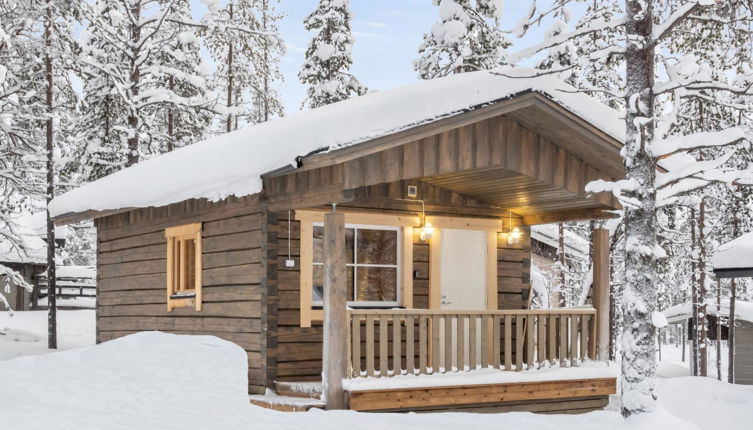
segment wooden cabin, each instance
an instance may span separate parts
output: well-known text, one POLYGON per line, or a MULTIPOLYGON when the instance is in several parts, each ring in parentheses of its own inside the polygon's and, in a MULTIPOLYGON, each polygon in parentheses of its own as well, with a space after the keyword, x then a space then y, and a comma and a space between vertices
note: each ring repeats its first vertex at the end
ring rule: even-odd
MULTIPOLYGON (((275 120, 204 141, 138 164, 56 198, 50 208, 58 224, 94 218, 97 229, 97 339, 98 343, 143 330, 215 335, 244 347, 249 359, 249 393, 261 394, 270 389, 281 395, 303 396, 323 390, 327 407, 375 411, 436 410, 484 410, 583 411, 601 408, 615 391, 615 376, 578 368, 584 361, 602 356, 608 338, 608 232, 597 229, 594 236, 594 308, 529 310, 531 225, 563 221, 607 218, 618 204, 612 195, 587 195, 584 186, 595 179, 614 180, 624 176, 620 152, 622 122, 618 113, 550 76, 530 78, 473 72, 382 91, 275 120), (527 377, 535 368, 561 366, 551 377, 527 377)), ((297 409, 278 401, 279 409, 297 409)), ((257 397, 256 403, 276 404, 257 397)))

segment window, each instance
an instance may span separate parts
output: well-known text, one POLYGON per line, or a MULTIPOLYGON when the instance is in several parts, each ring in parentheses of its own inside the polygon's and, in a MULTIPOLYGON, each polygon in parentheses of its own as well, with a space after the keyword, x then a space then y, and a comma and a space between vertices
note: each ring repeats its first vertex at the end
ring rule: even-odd
POLYGON ((194 306, 197 311, 201 311, 202 303, 201 287, 202 283, 201 274, 202 270, 201 223, 190 224, 167 228, 164 233, 167 240, 167 310, 172 312, 173 308, 194 306))
MULTIPOLYGON (((349 306, 399 306, 400 257, 401 241, 400 227, 386 226, 346 225, 346 241, 347 281, 350 296, 348 302, 349 306)), ((312 302, 313 307, 321 307, 323 303, 324 277, 324 227, 319 223, 313 225, 312 302)))

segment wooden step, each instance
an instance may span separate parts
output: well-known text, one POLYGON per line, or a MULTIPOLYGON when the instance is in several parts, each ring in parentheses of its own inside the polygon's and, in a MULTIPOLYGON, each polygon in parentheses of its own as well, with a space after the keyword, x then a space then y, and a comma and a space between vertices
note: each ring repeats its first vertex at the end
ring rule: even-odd
POLYGON ((269 409, 286 412, 304 412, 314 408, 319 409, 323 409, 325 404, 321 400, 315 399, 297 397, 270 395, 250 395, 249 398, 251 404, 269 409))
POLYGON ((301 398, 315 399, 317 400, 321 398, 322 390, 322 384, 319 382, 275 382, 275 391, 277 395, 281 396, 301 398))

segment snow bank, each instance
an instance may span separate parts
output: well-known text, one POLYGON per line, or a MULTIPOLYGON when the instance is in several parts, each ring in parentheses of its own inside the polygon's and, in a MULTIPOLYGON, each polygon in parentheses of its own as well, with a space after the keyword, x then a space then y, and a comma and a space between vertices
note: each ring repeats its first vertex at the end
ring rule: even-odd
POLYGON ((528 77, 535 72, 527 69, 504 70, 505 76, 486 71, 457 74, 433 80, 426 80, 389 90, 376 92, 235 131, 200 142, 143 162, 59 196, 50 203, 49 210, 53 216, 87 211, 156 206, 161 206, 193 198, 219 200, 232 195, 241 197, 259 192, 262 187, 260 175, 294 163, 297 157, 320 151, 332 151, 461 113, 527 92, 536 92, 550 98, 618 140, 624 140, 624 124, 619 113, 552 76, 528 77))
MULTIPOLYGON (((12 314, 5 312, 0 312, 0 361, 21 356, 43 354, 49 352, 47 348, 47 311, 19 311, 12 314)), ((58 310, 58 350, 64 350, 94 345, 95 341, 95 312, 91 310, 82 310, 72 311, 58 310)))
POLYGON ((712 259, 713 269, 730 269, 753 268, 753 232, 749 232, 737 238, 718 247, 712 259))
POLYGON ((247 355, 239 346, 210 336, 184 336, 153 332, 143 332, 91 347, 39 356, 26 357, 0 362, 0 422, 15 430, 48 428, 58 430, 121 430, 148 429, 152 430, 257 429, 359 430, 363 429, 434 430, 466 428, 534 428, 538 430, 669 429, 690 428, 737 430, 747 428, 753 418, 753 387, 734 386, 706 378, 681 378, 658 381, 664 409, 625 424, 616 410, 594 412, 582 415, 536 415, 528 413, 488 414, 435 413, 419 414, 366 414, 350 411, 312 411, 305 413, 286 413, 273 411, 250 405, 247 393, 247 355), (691 422, 681 422, 674 416, 682 416, 691 422))

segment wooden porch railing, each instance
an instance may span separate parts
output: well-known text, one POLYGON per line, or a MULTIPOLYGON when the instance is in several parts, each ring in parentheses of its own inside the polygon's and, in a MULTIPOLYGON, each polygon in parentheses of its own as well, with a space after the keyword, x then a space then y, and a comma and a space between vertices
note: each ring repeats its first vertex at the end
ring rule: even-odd
POLYGON ((596 313, 595 309, 565 309, 474 311, 436 310, 349 310, 348 360, 350 377, 380 377, 404 374, 429 374, 467 371, 485 368, 520 371, 557 363, 564 367, 579 365, 586 358, 593 358, 593 329, 596 313))

